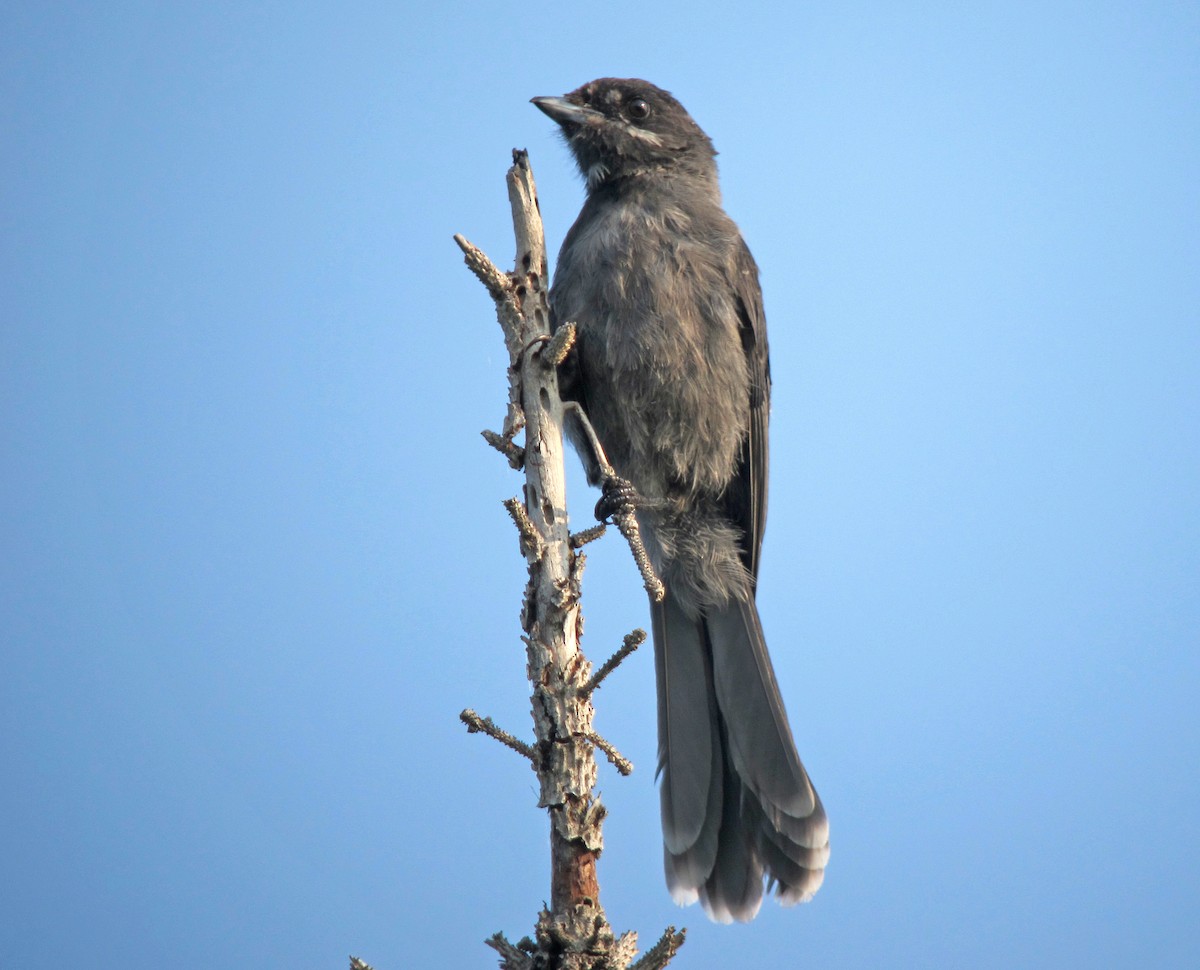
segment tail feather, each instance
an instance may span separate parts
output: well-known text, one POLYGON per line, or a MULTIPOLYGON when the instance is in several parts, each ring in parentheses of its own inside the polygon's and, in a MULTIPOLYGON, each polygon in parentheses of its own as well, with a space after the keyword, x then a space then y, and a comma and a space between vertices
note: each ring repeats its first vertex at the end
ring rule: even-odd
POLYGON ((699 891, 700 900, 708 916, 716 922, 729 923, 735 920, 745 922, 754 918, 761 906, 763 895, 763 866, 753 840, 753 830, 744 814, 747 807, 753 812, 753 806, 744 800, 744 787, 727 761, 723 767, 725 801, 718 850, 711 873, 705 880, 699 891))
POLYGON ((674 898, 682 904, 696 901, 698 890, 714 867, 723 808, 722 755, 710 661, 700 622, 687 617, 669 596, 662 603, 653 605, 652 613, 659 706, 659 761, 661 810, 667 883, 674 898))
POLYGON ((712 747, 713 761, 710 774, 712 780, 701 826, 694 841, 683 845, 679 837, 681 828, 675 809, 676 801, 667 797, 671 772, 669 761, 664 761, 664 780, 661 788, 664 841, 664 867, 668 888, 674 900, 681 905, 693 904, 703 892, 703 888, 712 873, 721 866, 720 855, 725 849, 724 837, 721 833, 722 819, 726 817, 725 792, 720 782, 721 772, 721 753, 718 747, 712 747), (667 833, 673 829, 674 839, 668 838, 667 833), (672 842, 679 848, 672 850, 672 842))
MULTIPOLYGON (((782 903, 789 905, 811 899, 824 880, 824 869, 829 857, 828 844, 818 849, 808 848, 793 842, 767 822, 765 818, 757 818, 749 824, 757 836, 756 849, 764 869, 769 875, 771 886, 778 894, 782 903)), ((750 804, 757 809, 757 803, 752 799, 750 804)))
POLYGON ((806 900, 820 887, 829 853, 828 826, 824 809, 797 754, 753 600, 734 601, 722 609, 709 609, 699 616, 689 616, 669 594, 652 609, 659 704, 659 748, 665 869, 669 888, 677 902, 701 901, 709 917, 722 922, 751 920, 761 906, 764 876, 785 905, 806 900))
POLYGON ((797 753, 767 650, 754 600, 734 600, 723 609, 706 612, 706 623, 710 635, 717 699, 727 727, 730 744, 729 754, 743 782, 759 796, 769 814, 774 810, 796 818, 806 818, 814 812, 817 798, 797 753))

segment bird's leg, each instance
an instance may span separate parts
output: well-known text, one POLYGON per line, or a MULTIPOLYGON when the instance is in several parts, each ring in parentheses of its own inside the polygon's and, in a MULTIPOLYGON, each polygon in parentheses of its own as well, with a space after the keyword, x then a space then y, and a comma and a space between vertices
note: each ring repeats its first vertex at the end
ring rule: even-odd
POLYGON ((642 501, 631 482, 618 476, 609 462, 596 433, 581 406, 576 401, 563 401, 564 411, 587 442, 591 451, 591 464, 584 458, 590 482, 600 484, 602 495, 595 509, 596 518, 603 523, 610 517, 628 543, 643 579, 644 585, 653 602, 661 602, 664 595, 664 586, 657 576, 643 542, 635 512, 642 501))
POLYGON ((595 508, 595 515, 598 521, 604 522, 614 516, 631 516, 636 510, 639 501, 637 492, 631 482, 617 475, 610 463, 595 431, 582 407, 575 401, 564 401, 564 411, 568 413, 588 443, 593 461, 589 465, 589 477, 594 484, 598 482, 603 493, 595 508))

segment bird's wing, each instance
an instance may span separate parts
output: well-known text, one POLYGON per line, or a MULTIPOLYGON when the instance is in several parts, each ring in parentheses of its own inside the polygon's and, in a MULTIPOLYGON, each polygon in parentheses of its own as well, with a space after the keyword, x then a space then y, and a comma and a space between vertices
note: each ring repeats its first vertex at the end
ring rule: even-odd
POLYGON ((748 431, 743 443, 736 473, 726 493, 726 502, 731 518, 743 530, 742 558, 752 577, 757 578, 759 559, 766 521, 768 465, 768 425, 771 383, 766 325, 757 266, 745 243, 739 238, 730 280, 736 299, 740 335, 750 372, 750 415, 748 431))

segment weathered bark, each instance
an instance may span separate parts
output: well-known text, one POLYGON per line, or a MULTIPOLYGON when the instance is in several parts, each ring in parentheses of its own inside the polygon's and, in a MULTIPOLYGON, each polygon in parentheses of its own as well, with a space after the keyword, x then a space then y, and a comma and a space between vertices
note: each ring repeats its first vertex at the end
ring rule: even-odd
MULTIPOLYGON (((498 934, 487 942, 501 954, 501 966, 510 970, 602 970, 630 967, 636 948, 636 933, 615 937, 600 902, 597 863, 603 847, 601 825, 606 811, 595 793, 597 768, 593 750, 599 746, 618 767, 628 771, 628 764, 593 730, 592 690, 615 664, 608 665, 593 679, 591 665, 580 651, 580 584, 585 558, 578 547, 599 534, 593 528, 574 537, 569 533, 564 472, 563 405, 558 395, 556 366, 574 338, 571 326, 550 335, 547 259, 535 187, 525 152, 516 152, 507 179, 517 245, 515 271, 502 274, 481 251, 459 236, 455 237, 472 269, 493 296, 509 354, 509 402, 502 433, 485 432, 485 438, 526 474, 523 497, 505 503, 516 525, 529 576, 521 618, 526 637, 527 671, 531 685, 535 743, 530 747, 472 712, 462 713, 469 730, 485 732, 530 758, 539 780, 539 805, 549 811, 551 828, 551 885, 549 909, 540 913, 533 942, 525 938, 515 947, 498 934), (512 440, 524 430, 523 448, 512 440)), ((673 928, 635 966, 642 970, 664 967, 683 940, 673 928)))

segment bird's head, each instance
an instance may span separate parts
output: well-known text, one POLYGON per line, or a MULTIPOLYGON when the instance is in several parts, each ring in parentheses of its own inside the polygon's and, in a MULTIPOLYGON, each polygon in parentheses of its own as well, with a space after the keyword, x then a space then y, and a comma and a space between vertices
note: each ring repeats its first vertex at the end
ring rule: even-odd
POLYGON ((557 123, 591 189, 617 179, 670 171, 715 178, 714 150, 711 141, 672 94, 640 79, 602 78, 588 83, 562 97, 534 97, 531 102, 557 123))

